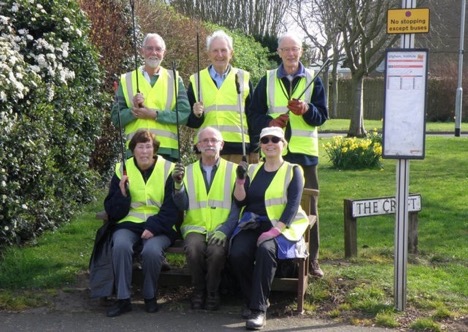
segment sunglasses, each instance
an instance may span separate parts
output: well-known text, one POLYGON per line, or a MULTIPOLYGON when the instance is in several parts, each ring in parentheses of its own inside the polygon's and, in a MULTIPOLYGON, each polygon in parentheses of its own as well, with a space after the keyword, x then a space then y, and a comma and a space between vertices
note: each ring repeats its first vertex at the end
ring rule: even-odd
POLYGON ((263 144, 268 144, 270 141, 275 144, 279 143, 281 140, 281 138, 274 136, 269 137, 265 136, 261 138, 260 141, 263 144))

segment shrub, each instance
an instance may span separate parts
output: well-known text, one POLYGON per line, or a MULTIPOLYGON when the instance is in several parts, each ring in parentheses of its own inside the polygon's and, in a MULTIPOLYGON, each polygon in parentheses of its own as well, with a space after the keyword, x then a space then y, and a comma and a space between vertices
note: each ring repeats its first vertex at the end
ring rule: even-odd
POLYGON ((325 150, 334 168, 346 170, 347 169, 356 169, 377 168, 381 168, 382 144, 382 139, 380 134, 378 134, 376 129, 369 132, 366 138, 345 138, 341 136, 336 136, 328 143, 324 145, 325 150))
POLYGON ((0 84, 2 90, 0 98, 0 198, 2 203, 0 213, 0 246, 29 240, 46 229, 53 229, 61 223, 67 222, 80 203, 88 202, 92 197, 95 174, 88 169, 88 161, 100 123, 97 110, 101 101, 99 77, 100 71, 97 65, 97 55, 86 36, 89 29, 88 22, 73 0, 56 1, 48 0, 5 0, 0 3, 0 84))

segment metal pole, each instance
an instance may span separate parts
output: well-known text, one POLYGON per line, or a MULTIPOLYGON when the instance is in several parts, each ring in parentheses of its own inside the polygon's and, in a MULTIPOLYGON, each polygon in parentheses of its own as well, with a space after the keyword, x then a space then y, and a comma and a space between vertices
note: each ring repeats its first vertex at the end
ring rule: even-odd
POLYGON ((180 162, 181 160, 180 136, 179 128, 179 124, 178 103, 178 88, 177 90, 178 84, 178 79, 176 67, 176 61, 172 61, 172 68, 174 84, 175 102, 176 122, 177 135, 178 155, 177 161, 180 162))
POLYGON ((247 161, 246 152, 245 139, 244 134, 243 117, 242 106, 241 91, 238 73, 235 74, 235 79, 236 89, 238 96, 238 105, 240 120, 241 127, 242 147, 243 155, 242 159, 243 161, 247 161))
POLYGON ((463 0, 462 3, 461 13, 460 32, 459 60, 458 67, 458 83, 456 93, 455 116, 455 136, 459 138, 461 131, 462 108, 463 90, 462 84, 463 70, 463 64, 464 42, 465 18, 466 4, 466 0, 463 0))

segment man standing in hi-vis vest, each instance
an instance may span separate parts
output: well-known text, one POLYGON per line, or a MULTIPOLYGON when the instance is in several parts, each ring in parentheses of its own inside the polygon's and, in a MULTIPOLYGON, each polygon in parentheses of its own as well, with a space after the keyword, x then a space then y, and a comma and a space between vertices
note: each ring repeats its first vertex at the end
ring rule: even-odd
MULTIPOLYGON (((278 68, 270 71, 261 79, 256 88, 249 108, 249 112, 255 132, 251 142, 257 142, 260 131, 265 127, 274 126, 283 128, 288 145, 284 157, 286 161, 301 165, 304 171, 306 188, 319 189, 317 170, 318 158, 318 138, 317 127, 322 125, 328 118, 328 110, 326 104, 326 96, 321 79, 317 77, 314 82, 310 84, 314 76, 314 72, 306 68, 300 61, 302 54, 302 41, 295 34, 287 33, 278 38, 278 53, 283 61, 278 68)), ((310 231, 310 274, 322 278, 323 272, 318 263, 319 237, 319 225, 317 217, 317 221, 310 231)), ((317 214, 317 200, 312 198, 312 214, 317 214)))
POLYGON ((252 149, 250 134, 250 126, 248 122, 247 106, 250 102, 253 89, 249 72, 231 66, 230 62, 233 55, 233 39, 222 30, 218 30, 207 38, 207 52, 211 65, 197 73, 191 75, 187 93, 189 101, 193 111, 190 115, 186 126, 203 129, 208 126, 218 129, 221 133, 225 143, 221 156, 228 161, 238 163, 242 160, 243 152, 243 142, 245 146, 245 150, 250 163, 258 163, 258 153, 252 149), (238 90, 236 86, 236 77, 237 75, 238 90))
POLYGON ((221 275, 225 265, 228 245, 228 240, 236 226, 240 209, 232 203, 233 199, 232 195, 236 176, 237 165, 220 157, 220 152, 224 143, 221 134, 216 128, 206 127, 199 131, 197 147, 201 153, 201 159, 183 169, 183 165, 177 164, 173 171, 174 187, 173 199, 178 208, 186 211, 185 217, 181 227, 181 231, 185 246, 184 248, 194 287, 191 303, 192 309, 218 310, 220 303, 219 288, 221 280, 221 275))
POLYGON ((144 59, 144 65, 131 72, 121 75, 119 86, 116 93, 117 102, 113 105, 111 117, 113 125, 118 129, 120 125, 124 128, 127 144, 127 157, 130 157, 128 143, 138 129, 147 129, 158 137, 161 144, 158 153, 168 160, 175 161, 179 159, 178 151, 176 98, 179 124, 186 124, 190 111, 186 91, 181 77, 177 74, 175 79, 173 72, 161 66, 166 50, 166 46, 162 37, 155 33, 150 33, 145 36, 141 50, 141 54, 144 59), (119 112, 121 123, 119 125, 119 112))

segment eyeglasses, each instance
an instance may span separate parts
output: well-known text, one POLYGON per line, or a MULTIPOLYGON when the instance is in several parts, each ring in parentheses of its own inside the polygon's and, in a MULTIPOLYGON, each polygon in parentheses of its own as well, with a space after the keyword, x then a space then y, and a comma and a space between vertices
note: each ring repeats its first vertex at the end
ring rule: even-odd
POLYGON ((221 141, 215 138, 207 138, 200 141, 200 142, 204 144, 210 144, 208 143, 215 144, 219 142, 221 141))
POLYGON ((269 137, 265 136, 261 138, 260 141, 263 144, 268 144, 270 141, 275 144, 279 143, 281 140, 281 138, 274 136, 269 137))
POLYGON ((144 49, 147 51, 152 51, 150 52, 154 51, 158 53, 160 53, 164 51, 164 49, 163 48, 158 46, 159 47, 149 46, 144 46, 144 49))
POLYGON ((297 53, 302 49, 299 47, 293 47, 289 48, 289 47, 287 48, 280 48, 281 51, 287 53, 291 52, 296 53, 297 53))

